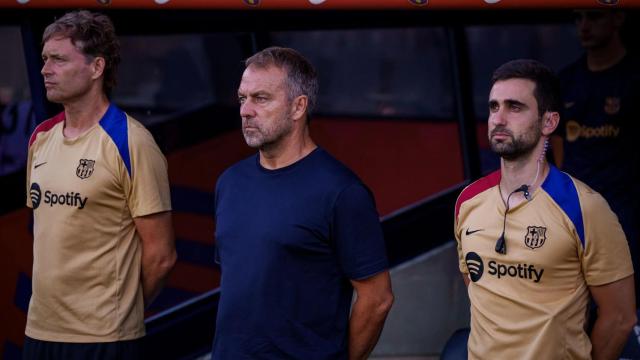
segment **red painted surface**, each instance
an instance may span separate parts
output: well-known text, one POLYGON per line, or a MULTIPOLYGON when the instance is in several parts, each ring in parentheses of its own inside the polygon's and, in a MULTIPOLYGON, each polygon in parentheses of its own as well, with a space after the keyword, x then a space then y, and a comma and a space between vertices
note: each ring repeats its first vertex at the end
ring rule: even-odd
MULTIPOLYGON (((374 193, 380 214, 385 215, 463 180, 462 162, 456 124, 407 121, 383 121, 332 119, 316 119, 311 124, 311 134, 316 142, 358 174, 374 193)), ((241 132, 237 130, 168 156, 170 166, 169 171, 172 184, 189 187, 208 192, 213 190, 217 178, 228 166, 256 152, 245 144, 241 132)))

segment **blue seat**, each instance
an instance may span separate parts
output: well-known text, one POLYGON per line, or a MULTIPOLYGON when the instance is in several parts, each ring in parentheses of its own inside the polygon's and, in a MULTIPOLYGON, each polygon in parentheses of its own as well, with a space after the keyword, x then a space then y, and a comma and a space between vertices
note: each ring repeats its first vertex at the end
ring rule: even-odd
POLYGON ((441 353, 440 360, 467 360, 467 346, 470 330, 469 328, 462 328, 455 331, 450 337, 447 341, 441 353))

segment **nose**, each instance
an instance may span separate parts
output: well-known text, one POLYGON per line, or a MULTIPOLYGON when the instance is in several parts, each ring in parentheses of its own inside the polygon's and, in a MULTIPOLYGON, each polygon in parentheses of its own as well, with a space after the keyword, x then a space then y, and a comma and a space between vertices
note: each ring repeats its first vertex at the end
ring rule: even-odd
POLYGON ((501 109, 498 110, 490 113, 489 120, 490 123, 496 125, 505 125, 506 123, 506 117, 504 111, 501 109))
POLYGON ((249 118, 254 116, 255 114, 255 110, 252 105, 248 98, 247 100, 243 102, 240 106, 240 116, 243 118, 249 118))
POLYGON ((588 31, 590 28, 590 23, 586 18, 582 17, 576 21, 576 25, 579 32, 582 33, 588 31))
POLYGON ((579 32, 585 32, 589 30, 592 24, 592 22, 587 14, 578 14, 575 20, 576 26, 579 32))
POLYGON ((46 77, 49 74, 51 74, 51 70, 49 65, 49 61, 47 60, 46 62, 45 60, 41 70, 41 74, 46 77))

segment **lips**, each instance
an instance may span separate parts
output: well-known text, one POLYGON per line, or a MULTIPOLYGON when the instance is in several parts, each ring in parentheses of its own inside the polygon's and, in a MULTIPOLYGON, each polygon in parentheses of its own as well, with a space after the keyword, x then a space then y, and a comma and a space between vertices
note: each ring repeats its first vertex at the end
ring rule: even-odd
POLYGON ((248 121, 243 121, 242 128, 244 130, 259 130, 259 127, 258 127, 254 125, 248 121))
POLYGON ((504 140, 512 138, 512 133, 504 127, 499 127, 501 128, 494 128, 490 133, 490 139, 500 140, 504 140))
POLYGON ((492 137, 509 137, 510 135, 510 134, 503 132, 494 132, 496 133, 492 133, 492 137))

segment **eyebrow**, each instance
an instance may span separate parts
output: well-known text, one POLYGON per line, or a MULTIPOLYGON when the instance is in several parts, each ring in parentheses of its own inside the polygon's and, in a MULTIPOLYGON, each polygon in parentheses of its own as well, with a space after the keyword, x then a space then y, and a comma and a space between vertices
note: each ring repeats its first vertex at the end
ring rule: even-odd
POLYGON ((54 52, 44 52, 44 50, 41 54, 41 57, 45 57, 56 58, 63 58, 64 56, 58 53, 54 52))
MULTIPOLYGON (((516 105, 522 107, 527 107, 529 106, 520 101, 513 99, 507 99, 503 101, 507 106, 511 106, 516 105)), ((495 100, 490 100, 488 103, 489 106, 496 105, 494 104, 499 104, 499 101, 495 100)))
POLYGON ((248 93, 248 94, 244 92, 239 90, 238 92, 238 96, 242 95, 243 96, 248 96, 252 97, 261 96, 267 95, 268 96, 272 94, 264 90, 261 90, 253 92, 248 93))

